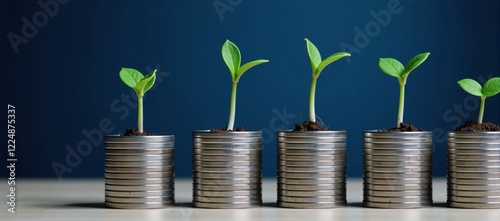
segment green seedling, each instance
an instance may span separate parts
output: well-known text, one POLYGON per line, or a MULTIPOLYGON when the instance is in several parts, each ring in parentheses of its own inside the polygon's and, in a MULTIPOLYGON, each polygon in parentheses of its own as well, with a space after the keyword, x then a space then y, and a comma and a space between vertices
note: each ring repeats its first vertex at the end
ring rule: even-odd
POLYGON ((396 128, 400 128, 400 125, 403 121, 404 110, 405 90, 405 86, 410 72, 414 70, 419 66, 427 59, 430 54, 429 52, 426 53, 418 54, 409 61, 406 66, 403 66, 402 63, 395 59, 391 58, 380 58, 379 62, 379 66, 381 70, 385 73, 398 79, 400 87, 399 105, 398 110, 397 124, 396 128))
POLYGON ((230 108, 229 121, 226 129, 229 131, 234 129, 235 115, 236 107, 236 103, 237 85, 242 75, 251 68, 260 64, 265 63, 270 61, 268 60, 260 59, 248 62, 241 66, 241 55, 240 51, 236 45, 230 41, 226 40, 222 47, 222 51, 221 49, 223 59, 228 67, 232 78, 232 86, 231 95, 230 108))
POLYGON ((351 56, 349 53, 343 52, 334 53, 324 60, 322 60, 321 54, 317 48, 312 42, 305 38, 307 49, 308 54, 310 59, 312 70, 312 81, 310 90, 309 109, 309 120, 316 123, 315 104, 315 99, 316 83, 318 78, 325 67, 334 62, 344 57, 351 56))
POLYGON ((470 94, 475 96, 479 96, 481 100, 479 114, 477 123, 482 123, 486 98, 489 97, 493 96, 499 93, 500 91, 500 77, 490 78, 482 87, 476 80, 466 78, 461 80, 457 82, 459 84, 461 88, 470 94))
POLYGON ((122 68, 119 74, 121 79, 125 84, 133 89, 136 93, 138 100, 138 124, 137 128, 139 133, 144 133, 143 124, 143 99, 144 95, 147 91, 151 89, 151 88, 155 82, 156 78, 156 69, 149 74, 145 76, 137 70, 129 68, 122 68))

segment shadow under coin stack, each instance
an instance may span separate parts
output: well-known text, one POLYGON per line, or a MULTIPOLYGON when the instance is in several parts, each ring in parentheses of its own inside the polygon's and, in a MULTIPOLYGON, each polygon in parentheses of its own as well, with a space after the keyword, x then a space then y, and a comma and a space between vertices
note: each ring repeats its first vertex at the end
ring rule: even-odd
POLYGON ((415 208, 432 206, 432 132, 387 132, 371 131, 364 133, 364 166, 363 203, 365 207, 384 208, 415 208))
POLYGON ((327 208, 342 207, 346 205, 346 131, 280 131, 278 134, 278 195, 277 203, 279 207, 296 208, 327 208))
POLYGON ((207 208, 241 208, 260 207, 262 204, 262 190, 261 186, 262 168, 261 151, 262 153, 262 135, 261 131, 210 132, 206 131, 195 131, 193 134, 193 203, 194 207, 207 208))
POLYGON ((448 137, 448 198, 447 202, 450 207, 486 209, 500 208, 500 132, 449 132, 448 137))
POLYGON ((107 207, 126 209, 143 209, 169 207, 175 205, 174 196, 174 135, 164 135, 162 136, 106 136, 105 141, 105 203, 107 207))

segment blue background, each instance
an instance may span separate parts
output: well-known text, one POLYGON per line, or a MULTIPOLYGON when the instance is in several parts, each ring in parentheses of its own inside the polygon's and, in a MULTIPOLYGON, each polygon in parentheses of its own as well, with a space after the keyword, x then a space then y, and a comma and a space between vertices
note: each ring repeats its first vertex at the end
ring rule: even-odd
MULTIPOLYGON (((405 121, 425 130, 434 131, 434 174, 443 177, 446 171, 446 148, 445 133, 468 119, 476 120, 479 101, 461 90, 455 81, 467 77, 479 80, 500 75, 500 5, 499 1, 407 0, 364 1, 360 0, 276 1, 253 0, 185 1, 71 1, 60 5, 56 14, 45 21, 40 16, 38 32, 15 52, 8 38, 9 32, 22 36, 23 16, 31 20, 43 9, 34 1, 2 1, 0 9, 0 64, 2 68, 2 108, 12 103, 16 108, 17 177, 56 177, 52 163, 66 164, 67 146, 72 149, 89 140, 82 131, 98 131, 101 120, 111 121, 112 133, 124 132, 125 127, 136 127, 136 108, 121 100, 122 96, 134 98, 131 90, 120 81, 118 74, 121 67, 133 67, 144 73, 159 67, 159 80, 145 100, 145 129, 150 132, 176 135, 176 176, 191 177, 192 130, 224 127, 227 123, 231 82, 229 73, 220 55, 220 47, 227 38, 235 42, 242 52, 243 62, 266 57, 270 62, 248 71, 239 83, 236 124, 252 130, 264 130, 263 174, 270 177, 276 174, 276 130, 292 128, 295 123, 307 120, 311 71, 304 40, 306 36, 317 45, 324 57, 340 50, 342 43, 352 46, 345 50, 352 53, 351 60, 341 60, 326 68, 319 80, 317 88, 316 113, 332 129, 339 129, 348 131, 348 176, 362 176, 362 131, 393 127, 396 119, 399 88, 396 79, 381 73, 377 64, 379 57, 393 57, 405 63, 417 53, 431 51, 429 59, 410 76, 407 83, 405 121), (382 24, 372 15, 399 2, 398 11, 382 24), (216 10, 214 1, 227 8, 216 10), (362 40, 357 29, 367 35, 362 40)), ((92 147, 92 151, 61 177, 103 177, 104 148, 101 142, 92 147)), ((487 99, 485 121, 500 123, 500 96, 487 99)), ((2 159, 8 158, 5 146, 2 159)), ((0 175, 7 176, 5 166, 0 175)))

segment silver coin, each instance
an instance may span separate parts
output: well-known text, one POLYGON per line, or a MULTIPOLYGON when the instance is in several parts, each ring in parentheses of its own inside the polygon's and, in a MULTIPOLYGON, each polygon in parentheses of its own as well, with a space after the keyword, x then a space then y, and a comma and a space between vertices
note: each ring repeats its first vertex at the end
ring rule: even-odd
POLYGON ((364 148, 370 148, 380 150, 384 149, 387 150, 397 150, 395 149, 404 150, 409 150, 413 149, 424 150, 430 150, 432 146, 431 145, 430 143, 421 143, 417 142, 405 141, 404 143, 400 142, 389 142, 385 143, 377 142, 379 143, 373 142, 365 142, 364 144, 364 148))
POLYGON ((106 143, 105 145, 105 149, 110 150, 127 150, 146 149, 173 149, 174 147, 174 143, 106 143))
POLYGON ((171 178, 175 177, 174 172, 151 172, 125 173, 117 173, 105 172, 105 178, 116 179, 129 179, 134 180, 138 179, 139 180, 143 179, 156 178, 171 178))
POLYGON ((408 196, 388 197, 383 197, 367 195, 364 195, 364 201, 374 202, 385 203, 396 203, 415 202, 432 202, 432 195, 427 195, 421 196, 423 195, 415 196, 408 196))
POLYGON ((470 185, 474 185, 495 184, 499 184, 500 186, 500 178, 496 178, 472 179, 456 178, 452 177, 448 177, 448 179, 447 179, 449 183, 459 184, 470 185))
POLYGON ((167 202, 174 201, 174 197, 172 196, 158 196, 138 197, 116 197, 106 196, 105 199, 106 202, 117 203, 140 203, 159 202, 167 202))
POLYGON ((321 147, 328 145, 336 145, 334 144, 346 146, 346 137, 329 137, 323 136, 325 137, 278 137, 278 144, 295 145, 301 147, 306 147, 310 148, 321 147))
POLYGON ((332 202, 330 203, 341 202, 346 202, 346 197, 344 196, 327 196, 307 197, 298 197, 282 196, 278 196, 278 201, 286 202, 305 203, 326 202, 324 203, 332 202))
POLYGON ((172 143, 176 140, 174 135, 161 135, 141 136, 124 136, 117 134, 115 135, 109 135, 105 136, 105 143, 123 143, 127 144, 132 143, 151 143, 149 142, 157 143, 162 142, 168 142, 172 143))
POLYGON ((448 189, 448 197, 452 196, 471 197, 500 197, 500 190, 492 191, 464 191, 458 190, 448 189))
POLYGON ((277 204, 278 207, 287 208, 306 209, 321 209, 332 208, 345 207, 346 205, 346 201, 336 202, 326 202, 306 203, 300 203, 288 202, 278 201, 277 204))
POLYGON ((105 167, 109 168, 122 167, 141 167, 160 166, 172 166, 174 165, 174 161, 146 161, 142 162, 134 161, 105 161, 105 167))
POLYGON ((448 183, 448 189, 452 190, 471 191, 476 191, 474 190, 483 191, 493 191, 500 190, 500 184, 492 184, 474 185, 470 185, 458 184, 448 183))
POLYGON ((386 185, 390 185, 409 184, 425 184, 427 183, 432 184, 432 179, 430 178, 412 178, 388 179, 382 179, 365 177, 364 180, 365 183, 375 184, 386 185))
POLYGON ((193 201, 193 206, 197 208, 201 208, 218 209, 233 209, 250 208, 261 207, 263 202, 259 201, 242 202, 230 203, 209 203, 203 202, 193 201))
POLYGON ((344 171, 346 170, 346 166, 344 165, 340 166, 320 166, 298 167, 282 166, 278 166, 278 172, 303 172, 301 173, 308 172, 339 172, 344 171))
POLYGON ((235 167, 254 166, 260 166, 262 165, 260 161, 193 161, 193 165, 195 166, 214 167, 235 167))
POLYGON ((105 192, 105 196, 116 197, 142 197, 161 196, 174 196, 174 189, 169 189, 171 190, 167 190, 147 191, 114 191, 106 190, 105 192))
POLYGON ((392 173, 403 172, 428 172, 432 171, 432 166, 415 166, 395 167, 384 167, 372 166, 364 165, 363 167, 364 171, 373 172, 388 172, 392 173))
POLYGON ((364 155, 364 160, 375 161, 395 162, 408 161, 432 161, 432 156, 428 155, 399 155, 391 157, 382 156, 370 155, 366 154, 368 155, 364 155))
POLYGON ((367 165, 381 167, 399 167, 418 166, 432 166, 432 161, 386 161, 377 161, 365 160, 363 161, 364 165, 367 165))
POLYGON ((162 184, 173 183, 175 178, 171 177, 169 178, 157 178, 137 179, 112 179, 106 178, 105 181, 106 184, 117 185, 127 185, 125 186, 131 185, 135 185, 154 184, 162 184))
POLYGON ((143 154, 145 155, 113 155, 105 156, 105 160, 110 162, 114 161, 121 162, 125 162, 132 161, 130 162, 139 161, 173 161, 175 155, 171 154, 147 154, 149 155, 143 154))
POLYGON ((432 201, 412 202, 407 202, 395 203, 393 202, 389 203, 381 202, 377 202, 363 201, 363 205, 366 207, 376 208, 393 209, 405 209, 416 208, 431 207, 432 205, 432 201))
POLYGON ((485 141, 481 141, 479 142, 449 142, 448 144, 448 148, 451 149, 458 149, 463 150, 461 149, 470 150, 500 150, 500 148, 498 144, 500 143, 500 141, 495 142, 483 143, 485 141))
POLYGON ((406 190, 410 191, 415 190, 430 190, 432 189, 432 185, 431 183, 423 184, 401 184, 385 185, 375 184, 365 183, 363 184, 363 188, 364 190, 383 191, 397 191, 406 190))
POLYGON ((477 179, 488 178, 500 178, 500 172, 490 172, 486 171, 468 172, 460 172, 448 171, 448 176, 451 177, 457 178, 474 179, 479 178, 477 179))
POLYGON ((210 179, 196 178, 197 177, 193 178, 194 182, 199 184, 214 185, 224 185, 243 184, 260 184, 261 182, 261 178, 244 178, 224 179, 210 179))
POLYGON ((305 179, 285 178, 278 178, 278 183, 292 184, 301 185, 307 185, 326 184, 332 184, 345 183, 347 179, 343 178, 313 178, 305 179))
POLYGON ((448 163, 448 165, 454 166, 469 167, 500 167, 500 161, 459 161, 449 160, 448 163))
POLYGON ((210 137, 193 137, 193 144, 199 144, 208 145, 212 144, 214 146, 226 146, 227 148, 231 148, 231 146, 235 146, 237 144, 256 144, 260 145, 262 142, 262 138, 260 137, 239 137, 235 138, 223 137, 218 138, 210 137))
POLYGON ((193 172, 193 177, 197 178, 210 179, 226 179, 247 178, 262 178, 261 171, 253 172, 207 172, 209 173, 203 172, 195 172, 197 171, 193 172))
POLYGON ((278 165, 285 166, 299 167, 306 166, 342 166, 346 164, 346 161, 344 160, 328 161, 321 161, 317 160, 315 161, 292 161, 278 160, 278 165))
POLYGON ((319 161, 328 161, 345 160, 347 155, 343 154, 325 154, 321 155, 319 154, 312 157, 309 155, 294 155, 278 154, 278 162, 279 160, 292 161, 319 161))
POLYGON ((451 195, 453 196, 448 196, 448 201, 458 202, 467 203, 500 203, 500 197, 498 196, 480 197, 469 197, 455 196, 451 195))
POLYGON ((132 186, 116 185, 105 184, 105 190, 116 191, 148 191, 161 190, 165 190, 174 189, 174 184, 172 183, 168 183, 170 184, 152 184, 136 186, 132 186))
POLYGON ((259 172, 263 169, 262 168, 261 166, 253 166, 233 167, 207 167, 197 166, 193 166, 193 171, 195 172, 214 173, 234 172, 259 172))
POLYGON ((192 154, 203 155, 209 155, 222 156, 226 156, 230 157, 236 155, 249 155, 260 156, 262 151, 261 150, 245 149, 231 149, 223 150, 203 149, 194 149, 192 154))
POLYGON ((449 154, 447 155, 449 160, 462 161, 500 161, 500 156, 493 156, 475 155, 459 155, 449 154))
POLYGON ((164 202, 144 203, 119 203, 105 202, 105 206, 110 208, 125 209, 151 209, 160 208, 171 207, 175 205, 175 201, 169 201, 168 202, 164 202))
POLYGON ((174 153, 174 149, 170 148, 143 148, 139 149, 105 149, 105 155, 108 156, 126 156, 145 155, 163 155, 161 154, 173 155, 174 153))
POLYGON ((499 209, 500 207, 500 203, 475 203, 465 202, 467 203, 458 202, 448 201, 448 205, 449 207, 462 208, 481 209, 499 209))
POLYGON ((151 172, 173 172, 174 170, 174 166, 148 166, 146 167, 105 167, 105 172, 114 173, 132 173, 151 172))
POLYGON ((261 185, 260 183, 256 184, 243 184, 223 185, 211 185, 203 184, 193 183, 193 188, 194 190, 211 191, 231 191, 236 190, 234 191, 245 190, 261 190, 261 185))
POLYGON ((307 179, 312 178, 310 179, 319 178, 344 178, 346 177, 346 173, 345 171, 337 172, 291 172, 284 172, 278 171, 278 177, 283 178, 296 178, 300 179, 302 178, 307 179))
POLYGON ((364 177, 374 178, 385 179, 389 179, 408 178, 432 178, 432 174, 429 170, 429 172, 400 172, 394 173, 396 172, 374 172, 364 171, 363 174, 364 177))
POLYGON ((413 156, 417 155, 424 156, 429 156, 433 153, 431 149, 396 149, 398 148, 392 149, 373 149, 364 147, 364 154, 366 155, 379 156, 398 156, 402 157, 406 155, 413 156))
POLYGON ((262 197, 259 195, 242 196, 222 197, 209 197, 199 196, 195 195, 194 197, 193 195, 193 200, 198 202, 215 203, 234 203, 243 202, 241 203, 248 202, 255 202, 262 201, 262 197))
POLYGON ((345 154, 347 150, 343 149, 317 149, 304 150, 290 149, 278 149, 278 154, 302 156, 306 156, 325 155, 336 155, 345 154))
POLYGON ((500 166, 458 166, 448 165, 448 171, 455 172, 500 172, 500 166))
POLYGON ((259 190, 250 190, 230 191, 211 191, 197 190, 193 190, 193 196, 197 196, 214 197, 223 197, 242 196, 250 196, 261 195, 263 191, 259 190))
POLYGON ((233 140, 233 141, 225 139, 208 139, 202 140, 198 139, 198 140, 193 142, 193 146, 194 148, 203 149, 262 149, 262 145, 261 142, 256 142, 254 141, 259 141, 254 138, 249 138, 251 139, 233 140))
POLYGON ((261 161, 262 157, 259 155, 239 155, 227 156, 207 155, 200 155, 196 154, 194 155, 193 156, 193 160, 196 161, 226 161, 230 160, 239 161, 250 161, 254 162, 257 161, 261 161))
POLYGON ((404 147, 405 146, 421 145, 424 146, 424 145, 429 146, 432 141, 432 139, 428 137, 422 137, 408 138, 404 137, 394 138, 390 138, 370 137, 366 137, 365 135, 364 139, 363 139, 365 143, 369 143, 381 145, 395 145, 404 147))
POLYGON ((301 191, 305 191, 324 190, 345 190, 347 186, 343 183, 333 184, 326 184, 306 185, 298 185, 290 184, 278 183, 278 191, 283 190, 301 191))
POLYGON ((374 196, 383 197, 393 197, 412 196, 428 196, 432 195, 432 191, 431 189, 429 190, 410 190, 390 191, 381 191, 369 190, 365 190, 363 191, 364 195, 374 196))
POLYGON ((327 190, 307 191, 303 191, 283 190, 279 190, 278 193, 278 197, 281 196, 300 197, 305 197, 324 196, 344 196, 345 198, 346 193, 345 189, 340 189, 342 190, 327 190))
POLYGON ((492 149, 494 150, 488 149, 458 149, 448 148, 448 154, 459 155, 464 155, 483 156, 493 157, 496 156, 500 156, 500 150, 492 149))

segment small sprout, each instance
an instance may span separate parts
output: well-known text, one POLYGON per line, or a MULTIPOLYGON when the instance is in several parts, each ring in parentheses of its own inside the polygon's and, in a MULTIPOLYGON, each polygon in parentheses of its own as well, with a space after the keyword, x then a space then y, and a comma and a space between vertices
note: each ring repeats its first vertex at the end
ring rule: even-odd
POLYGON ((323 61, 319 51, 315 45, 310 41, 306 38, 305 38, 307 49, 311 64, 312 70, 312 80, 310 92, 309 109, 309 120, 316 123, 315 104, 315 97, 316 83, 319 76, 325 67, 334 62, 344 57, 351 56, 349 53, 343 52, 339 52, 331 55, 323 61))
POLYGON ((262 59, 251 61, 241 66, 241 55, 240 51, 236 45, 227 39, 223 45, 221 50, 223 59, 228 67, 232 78, 232 86, 230 106, 230 110, 229 121, 226 129, 229 131, 234 129, 235 116, 236 106, 236 100, 237 84, 242 75, 248 70, 253 67, 263 63, 269 62, 269 60, 262 59))
POLYGON ((490 79, 485 83, 483 87, 476 81, 475 80, 466 78, 461 80, 457 82, 463 90, 464 90, 470 94, 475 96, 479 96, 481 98, 481 102, 478 119, 478 123, 482 123, 484 113, 485 101, 487 97, 491 97, 499 93, 500 91, 500 77, 496 77, 490 79))
POLYGON ((144 133, 143 124, 143 99, 144 95, 147 91, 151 89, 151 88, 155 82, 156 78, 156 69, 149 74, 145 76, 137 70, 129 68, 122 68, 119 74, 121 79, 127 86, 131 87, 135 91, 138 98, 138 126, 137 128, 139 133, 144 133))
POLYGON ((404 108, 405 85, 410 72, 414 70, 426 60, 430 54, 429 52, 425 53, 419 54, 414 57, 407 63, 406 67, 402 65, 402 63, 395 59, 391 58, 379 58, 379 66, 381 70, 385 73, 398 79, 400 87, 400 92, 398 113, 397 124, 397 128, 400 128, 400 124, 403 122, 404 108))

